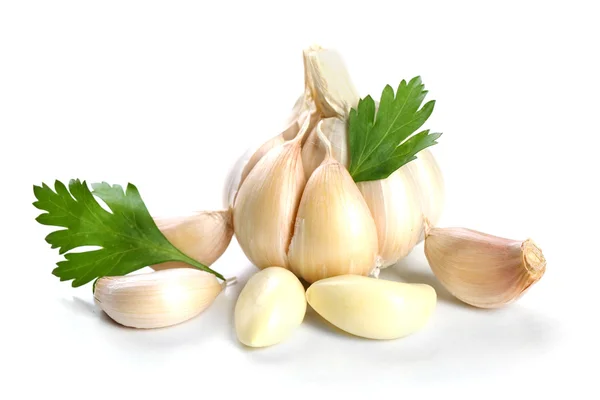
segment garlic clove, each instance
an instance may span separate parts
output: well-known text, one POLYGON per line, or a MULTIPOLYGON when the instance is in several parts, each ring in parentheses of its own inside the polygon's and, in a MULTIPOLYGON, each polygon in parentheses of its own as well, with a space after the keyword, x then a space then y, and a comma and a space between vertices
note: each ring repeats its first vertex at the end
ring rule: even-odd
POLYGON ((308 136, 302 150, 302 157, 305 174, 308 178, 316 168, 321 164, 325 157, 326 151, 319 138, 319 133, 326 137, 331 144, 333 158, 339 162, 347 169, 349 165, 349 153, 347 137, 347 121, 336 117, 329 117, 321 120, 313 131, 308 136))
MULTIPOLYGON (((255 166, 260 159, 272 149, 282 145, 285 141, 283 134, 279 134, 269 140, 259 147, 259 148, 251 157, 243 168, 241 177, 240 182, 240 186, 244 181, 249 173, 255 166)), ((292 130, 297 127, 297 123, 295 121, 288 126, 288 130, 292 130)))
POLYGON ((295 275, 285 268, 277 267, 268 267, 252 276, 241 291, 236 303, 234 315, 236 333, 240 342, 249 347, 263 347, 275 345, 287 339, 302 322, 306 311, 306 301, 304 287, 295 275))
POLYGON ((341 329, 351 334, 366 338, 383 340, 400 338, 411 334, 423 328, 430 319, 436 307, 437 297, 435 290, 431 286, 424 284, 413 284, 390 281, 355 275, 345 275, 324 279, 313 283, 306 291, 307 301, 314 310, 326 320, 341 329))
POLYGON ((316 111, 316 107, 309 93, 305 89, 305 94, 297 99, 287 121, 285 129, 280 133, 258 146, 254 146, 247 150, 237 161, 230 170, 226 181, 223 199, 223 204, 227 207, 233 207, 237 193, 243 182, 249 173, 260 159, 271 149, 276 147, 285 142, 293 139, 297 136, 305 122, 307 117, 311 117, 316 111))
POLYGON ((310 89, 318 110, 324 117, 346 117, 350 109, 357 106, 360 97, 351 79, 345 64, 340 54, 334 50, 330 49, 324 49, 319 46, 311 46, 303 51, 305 74, 305 84, 310 89))
POLYGON ((238 243, 250 261, 260 269, 275 265, 287 267, 288 263, 286 253, 293 230, 294 219, 306 181, 304 175, 301 156, 301 143, 303 136, 310 127, 313 121, 309 116, 305 120, 302 130, 296 138, 270 150, 265 156, 260 159, 244 181, 236 197, 233 213, 234 230, 238 243))
POLYGON ((327 139, 321 136, 322 143, 327 143, 328 153, 325 160, 314 172, 306 184, 298 209, 293 236, 288 250, 289 267, 295 274, 310 283, 332 276, 350 274, 367 275, 375 268, 378 244, 376 227, 368 207, 360 192, 345 167, 335 160, 331 154, 331 147, 327 139))
MULTIPOLYGON (((432 153, 429 149, 424 149, 419 152, 416 159, 410 162, 405 166, 413 177, 416 184, 416 191, 418 195, 423 215, 429 220, 432 226, 436 226, 441 217, 445 200, 445 186, 443 176, 438 163, 432 153)), ((424 235, 421 234, 420 241, 424 239, 424 235)))
POLYGON ((378 238, 380 263, 382 268, 392 265, 409 254, 418 241, 423 229, 423 219, 417 194, 417 187, 408 169, 402 167, 391 174, 388 178, 374 181, 366 181, 357 183, 358 188, 362 194, 370 210, 376 225, 378 238))
POLYGON ((531 239, 521 241, 502 238, 464 228, 432 228, 427 230, 424 247, 427 259, 433 272, 446 289, 463 302, 481 308, 498 308, 513 302, 519 298, 545 274, 546 262, 541 250, 531 239))
POLYGON ((118 323, 128 327, 147 329, 165 327, 181 323, 196 316, 210 306, 222 290, 223 286, 214 275, 197 269, 181 268, 134 275, 113 277, 103 277, 97 280, 94 289, 94 297, 96 302, 108 316, 118 323))
MULTIPOLYGON (((170 243, 186 255, 207 266, 213 264, 227 249, 233 236, 232 215, 231 209, 220 211, 209 211, 197 212, 189 216, 167 217, 158 217, 154 219, 157 226, 170 243)), ((195 268, 182 262, 171 261, 151 266, 155 270, 161 270, 175 268, 195 268)))

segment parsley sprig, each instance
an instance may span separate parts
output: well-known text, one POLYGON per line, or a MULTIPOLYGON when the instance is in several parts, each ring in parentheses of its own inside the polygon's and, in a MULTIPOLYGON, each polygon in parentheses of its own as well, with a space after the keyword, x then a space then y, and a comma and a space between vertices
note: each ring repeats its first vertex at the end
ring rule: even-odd
POLYGON ((146 207, 137 188, 132 184, 127 185, 126 192, 120 185, 111 185, 105 182, 92 184, 93 194, 89 189, 85 181, 71 180, 68 188, 61 182, 56 180, 53 191, 48 185, 34 186, 34 194, 38 200, 32 204, 37 208, 46 212, 39 215, 36 219, 40 224, 67 228, 51 232, 45 239, 52 248, 59 248, 59 254, 64 254, 65 260, 59 261, 52 273, 62 281, 73 280, 72 287, 81 286, 103 276, 120 276, 128 274, 144 267, 168 261, 180 261, 210 273, 224 280, 222 275, 184 254, 172 245, 158 228, 146 207), (100 249, 78 252, 68 252, 81 246, 99 246, 100 249), (102 199, 112 212, 105 210, 98 202, 94 196, 102 199))
POLYGON ((441 133, 430 133, 429 129, 414 134, 425 122, 430 117, 436 101, 432 100, 421 106, 428 92, 424 88, 421 78, 417 76, 408 82, 402 80, 395 95, 392 86, 388 85, 383 90, 377 112, 374 100, 369 96, 359 101, 357 108, 350 111, 349 118, 349 138, 350 160, 349 171, 355 182, 384 179, 402 166, 415 159, 418 152, 435 144, 441 133))

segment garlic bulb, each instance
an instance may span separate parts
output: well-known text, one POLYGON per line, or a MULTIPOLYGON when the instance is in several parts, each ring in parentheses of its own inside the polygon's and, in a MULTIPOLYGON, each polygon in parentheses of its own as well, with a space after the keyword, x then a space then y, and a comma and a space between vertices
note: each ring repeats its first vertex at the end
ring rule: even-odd
POLYGON ((311 285, 306 292, 307 301, 316 312, 329 322, 341 329, 354 335, 366 338, 383 340, 400 338, 411 334, 423 328, 430 319, 435 309, 437 298, 436 292, 431 286, 424 284, 413 284, 390 281, 355 275, 344 275, 321 280, 311 285))
POLYGON ((272 149, 258 161, 242 184, 236 197, 233 214, 234 230, 237 240, 245 254, 252 263, 261 269, 275 265, 287 267, 288 263, 286 254, 293 228, 295 214, 306 182, 302 166, 301 151, 301 140, 310 127, 312 119, 308 117, 305 121, 300 133, 292 140, 272 149))
POLYGON ((433 228, 427 230, 425 241, 425 253, 431 269, 439 280, 455 297, 468 304, 482 308, 498 308, 517 300, 545 274, 546 262, 541 250, 530 239, 523 241, 506 239, 464 228, 433 228))
MULTIPOLYGON (((197 212, 189 216, 169 217, 158 217, 154 219, 157 226, 170 243, 186 255, 207 266, 211 265, 224 253, 231 241, 233 234, 231 209, 222 211, 211 211, 197 212)), ((193 267, 181 262, 172 261, 150 266, 155 270, 175 268, 193 267)))
POLYGON ((431 153, 426 149, 417 153, 417 159, 407 163, 385 180, 355 183, 347 172, 350 160, 350 150, 348 134, 348 113, 359 103, 359 95, 339 54, 335 51, 313 46, 303 51, 305 87, 303 96, 297 100, 290 118, 292 135, 278 135, 253 154, 249 162, 242 162, 243 175, 248 174, 239 188, 228 187, 228 199, 234 199, 234 230, 239 243, 250 260, 260 268, 276 265, 290 269, 304 279, 313 280, 340 273, 377 274, 379 268, 392 265, 408 254, 423 237, 423 216, 438 221, 444 199, 443 184, 439 168, 431 153), (263 165, 250 185, 244 189, 245 183, 268 155, 272 159, 263 165), (282 155, 279 162, 283 167, 274 167, 275 153, 294 148, 293 154, 282 155), (237 203, 237 197, 242 190, 253 192, 251 201, 246 193, 244 201, 237 203), (353 223, 364 228, 361 234, 347 229, 353 223), (376 254, 373 258, 370 249, 377 242, 376 254), (371 234, 373 223, 377 229, 374 238, 371 234), (327 148, 323 146, 321 136, 329 143, 327 148), (317 217, 330 222, 313 222, 317 217), (341 197, 336 200, 322 200, 334 196, 341 197), (313 247, 313 256, 304 250, 313 247), (299 144, 301 160, 296 159, 299 144), (282 160, 292 160, 294 167, 282 160), (296 127, 307 125, 296 133, 296 127), (301 164, 303 173, 298 172, 301 164), (332 204, 324 208, 322 204, 332 204))
POLYGON ((249 347, 265 347, 279 343, 288 338, 303 321, 306 310, 306 301, 304 287, 295 275, 286 269, 278 267, 269 267, 257 273, 250 278, 241 292, 237 300, 234 313, 235 327, 237 336, 240 342, 249 347))
POLYGON ((350 274, 367 275, 376 267, 377 251, 377 233, 374 221, 363 197, 345 167, 333 158, 331 147, 327 139, 321 135, 320 137, 327 149, 326 157, 322 164, 316 169, 308 181, 304 190, 296 218, 295 227, 288 254, 290 270, 308 282, 314 282, 320 279, 338 275, 350 274))
POLYGON ((405 166, 398 169, 387 178, 380 180, 359 182, 357 185, 365 200, 374 218, 377 230, 379 249, 379 255, 381 259, 381 269, 390 266, 407 255, 417 243, 423 229, 423 219, 417 194, 417 186, 408 170, 405 166))
POLYGON ((103 277, 97 280, 94 290, 94 296, 95 300, 107 315, 118 323, 125 326, 144 329, 165 327, 181 323, 196 316, 210 306, 222 290, 225 283, 220 283, 214 275, 197 269, 181 268, 183 269, 171 269, 143 274, 114 277, 103 277))

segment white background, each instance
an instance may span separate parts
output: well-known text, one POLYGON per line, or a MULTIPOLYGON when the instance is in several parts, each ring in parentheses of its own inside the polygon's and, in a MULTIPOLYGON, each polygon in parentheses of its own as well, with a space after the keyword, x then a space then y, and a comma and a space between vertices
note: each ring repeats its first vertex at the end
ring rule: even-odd
POLYGON ((122 1, 3 1, 0 6, 0 165, 2 274, 0 278, 2 399, 58 395, 61 399, 113 398, 191 398, 259 396, 266 398, 364 398, 378 395, 393 398, 457 396, 476 399, 555 394, 597 399, 598 317, 598 164, 600 85, 598 55, 600 32, 596 2, 463 2, 326 2, 169 2, 122 1), (401 79, 420 75, 437 105, 426 126, 445 133, 433 150, 443 168, 448 197, 441 225, 467 227, 515 239, 533 238, 543 249, 548 261, 546 276, 515 305, 496 311, 476 310, 454 301, 433 278, 419 245, 407 259, 384 273, 383 278, 429 283, 438 290, 439 304, 433 319, 425 329, 406 339, 386 342, 370 341, 338 334, 311 312, 291 339, 273 348, 250 351, 237 344, 232 325, 232 307, 245 279, 255 271, 235 242, 213 267, 227 275, 240 275, 242 283, 226 291, 204 314, 182 325, 162 330, 138 331, 116 326, 93 305, 90 285, 76 290, 50 274, 60 257, 43 239, 50 230, 36 223, 32 185, 74 178, 137 185, 151 212, 159 214, 221 208, 224 183, 232 165, 250 146, 276 134, 303 88, 302 49, 315 43, 341 52, 361 94, 378 96, 386 83, 396 86, 401 79))

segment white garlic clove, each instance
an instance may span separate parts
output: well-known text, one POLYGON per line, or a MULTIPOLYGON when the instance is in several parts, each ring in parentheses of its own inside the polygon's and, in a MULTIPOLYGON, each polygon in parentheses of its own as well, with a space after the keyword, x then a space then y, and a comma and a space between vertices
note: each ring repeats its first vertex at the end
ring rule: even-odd
POLYGON ((424 284, 413 284, 390 281, 355 275, 345 275, 324 279, 313 283, 306 291, 307 301, 314 310, 326 320, 337 327, 351 334, 365 338, 382 340, 389 339, 395 339, 407 336, 423 328, 430 319, 436 307, 437 297, 435 290, 431 286, 424 284))
POLYGON ((335 117, 329 117, 321 120, 316 127, 308 136, 302 148, 302 156, 304 169, 306 177, 310 177, 315 169, 321 164, 325 157, 326 151, 319 138, 319 133, 327 138, 331 144, 333 158, 339 162, 347 169, 349 165, 349 153, 347 137, 347 122, 343 119, 335 117))
POLYGON ((181 269, 171 269, 149 273, 115 277, 103 277, 97 280, 94 289, 94 296, 95 300, 106 314, 119 324, 129 327, 146 329, 166 327, 186 321, 196 316, 210 306, 222 290, 223 286, 213 274, 195 269, 183 268, 181 269))
POLYGON ((236 197, 233 214, 234 231, 238 242, 245 254, 252 263, 261 269, 275 265, 287 267, 288 263, 286 253, 293 230, 294 219, 306 181, 304 175, 301 156, 301 143, 303 136, 313 123, 310 117, 305 119, 303 128, 296 138, 270 150, 256 165, 251 171, 243 183, 236 197))
POLYGON ((328 144, 328 154, 326 160, 314 172, 306 184, 298 210, 293 234, 288 253, 289 267, 295 274, 310 283, 325 278, 338 275, 350 274, 367 275, 375 268, 378 247, 376 226, 366 202, 346 169, 331 156, 331 149, 328 140, 321 136, 321 140, 328 144))
MULTIPOLYGON (((410 172, 414 179, 423 215, 428 219, 433 226, 437 225, 442 214, 445 200, 445 186, 442 173, 438 164, 430 149, 424 149, 417 154, 417 159, 410 162, 405 166, 410 172)), ((425 237, 421 234, 420 241, 425 237)))
POLYGON ((377 228, 380 261, 382 269, 392 265, 409 254, 418 241, 423 229, 423 219, 420 207, 416 184, 408 170, 404 166, 392 173, 388 178, 380 180, 358 182, 357 186, 369 207, 377 228))
POLYGON ((275 345, 290 337, 295 329, 302 323, 306 310, 305 288, 295 275, 288 270, 280 267, 269 267, 257 273, 250 278, 241 292, 236 303, 234 315, 236 333, 240 342, 249 347, 263 347, 275 345))
POLYGON ((353 84, 346 66, 339 53, 334 50, 328 49, 324 49, 319 46, 312 46, 304 50, 303 54, 304 58, 305 80, 306 87, 310 89, 318 110, 325 118, 330 117, 340 117, 345 118, 351 108, 356 107, 360 98, 356 89, 353 84))
MULTIPOLYGON (((189 216, 167 217, 158 217, 154 218, 158 228, 172 245, 188 256, 207 266, 213 264, 227 249, 233 236, 232 215, 231 210, 224 210, 220 211, 209 211, 197 212, 189 216)), ((155 270, 159 270, 175 268, 195 268, 185 263, 176 261, 171 261, 151 266, 155 270)))
POLYGON ((546 267, 546 261, 540 248, 531 240, 520 241, 502 238, 463 228, 427 228, 424 248, 427 259, 433 272, 446 289, 463 302, 481 308, 497 308, 514 302, 544 275, 546 267))

